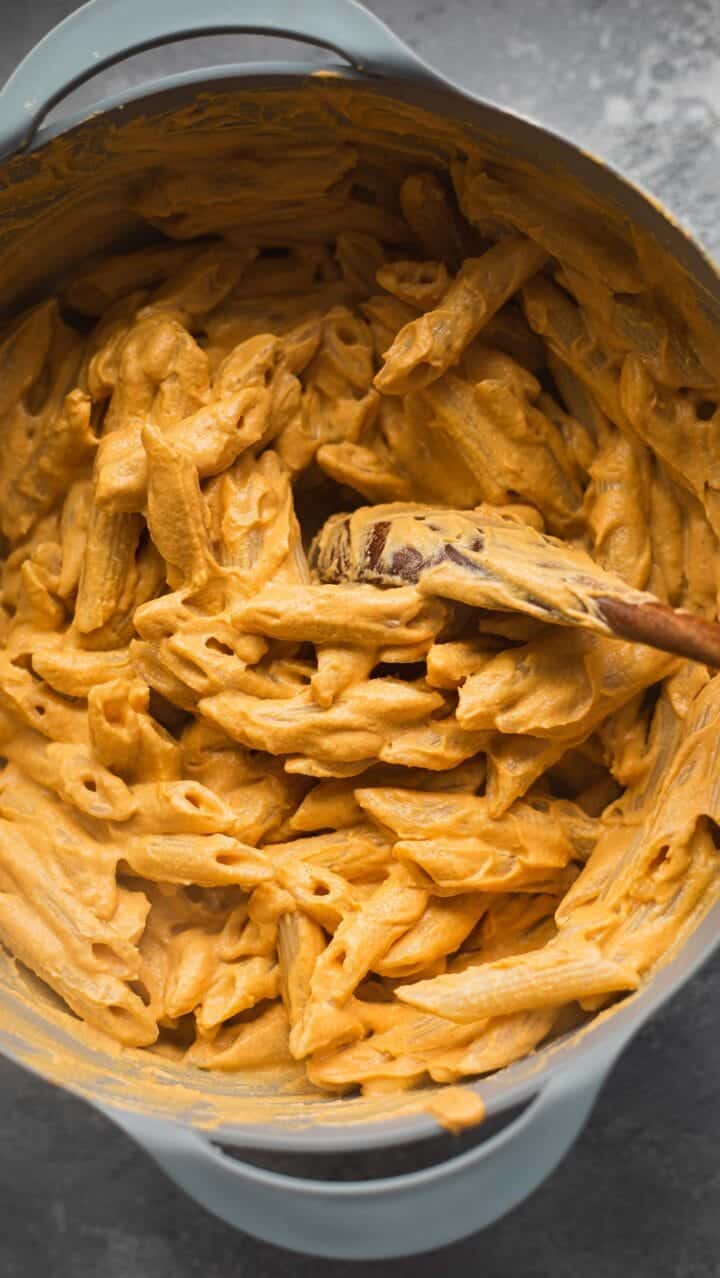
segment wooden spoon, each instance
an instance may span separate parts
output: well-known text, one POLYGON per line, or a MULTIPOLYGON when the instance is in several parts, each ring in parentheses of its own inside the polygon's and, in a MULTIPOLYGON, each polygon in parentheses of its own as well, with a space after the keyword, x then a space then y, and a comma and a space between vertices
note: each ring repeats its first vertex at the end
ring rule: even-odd
POLYGON ((329 518, 311 546, 311 565, 322 582, 369 582, 385 587, 415 584, 422 593, 450 599, 478 608, 522 612, 549 623, 586 628, 597 633, 631 640, 720 668, 720 624, 665 605, 651 594, 629 587, 622 579, 598 567, 585 551, 548 536, 487 506, 465 512, 398 503, 364 508, 329 518))

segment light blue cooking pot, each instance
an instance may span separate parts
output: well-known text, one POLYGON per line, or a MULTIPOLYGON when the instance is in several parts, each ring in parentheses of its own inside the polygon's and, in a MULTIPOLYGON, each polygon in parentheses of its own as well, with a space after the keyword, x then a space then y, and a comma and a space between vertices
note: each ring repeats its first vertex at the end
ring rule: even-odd
MULTIPOLYGON (((492 156, 570 178, 580 197, 602 202, 617 224, 632 220, 673 270, 681 266, 703 310, 715 317, 720 307, 720 281, 704 253, 655 203, 616 173, 533 122, 461 93, 417 58, 385 25, 353 0, 205 0, 93 0, 49 33, 20 65, 0 95, 0 303, 5 310, 35 294, 70 261, 107 242, 132 240, 138 229, 123 193, 169 156, 201 152, 210 133, 232 145, 287 131, 289 155, 294 140, 346 130, 346 113, 365 112, 376 143, 399 142, 394 120, 408 149, 443 162, 472 138, 492 156), (75 86, 134 52, 193 36, 242 31, 290 37, 331 50, 347 61, 348 67, 268 64, 223 67, 168 77, 58 124, 42 125, 49 110, 75 86), (55 174, 52 191, 42 180, 49 164, 55 174)), ((77 1030, 78 1023, 6 961, 0 963, 0 1048, 8 1057, 87 1098, 142 1145, 179 1185, 217 1216, 263 1239, 304 1252, 351 1259, 399 1256, 441 1246, 488 1225, 521 1201, 546 1178, 576 1139, 615 1060, 637 1030, 708 959, 720 935, 720 915, 716 908, 644 990, 586 1029, 475 1085, 495 1121, 495 1134, 438 1164, 411 1174, 350 1183, 279 1174, 232 1155, 233 1148, 307 1155, 356 1151, 418 1140, 438 1132, 435 1121, 412 1108, 416 1097, 388 1101, 310 1097, 295 1101, 282 1086, 239 1076, 205 1075, 136 1052, 112 1053, 77 1030)))

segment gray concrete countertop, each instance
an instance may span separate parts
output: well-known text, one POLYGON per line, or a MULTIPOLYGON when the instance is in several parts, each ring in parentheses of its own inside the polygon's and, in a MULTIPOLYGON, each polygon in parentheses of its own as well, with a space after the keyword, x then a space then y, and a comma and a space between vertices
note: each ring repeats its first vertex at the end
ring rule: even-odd
MULTIPOLYGON (((720 1275, 720 1087, 720 1016, 716 996, 720 955, 643 1031, 617 1067, 578 1146, 533 1198, 484 1233, 425 1257, 355 1266, 303 1258, 263 1245, 220 1224, 174 1189, 144 1154, 87 1107, 5 1062, 0 1062, 0 1276, 6 1278, 265 1278, 337 1278, 349 1271, 361 1278, 426 1278, 448 1271, 498 1278, 714 1278, 720 1275)), ((430 62, 469 90, 534 116, 605 156, 650 188, 720 255, 720 0, 371 0, 372 7, 430 62)), ((83 102, 166 70, 265 56, 293 56, 264 39, 207 39, 139 56, 99 77, 103 83, 78 95, 83 102)), ((0 1, 0 81, 43 32, 76 7, 72 0, 0 1)))

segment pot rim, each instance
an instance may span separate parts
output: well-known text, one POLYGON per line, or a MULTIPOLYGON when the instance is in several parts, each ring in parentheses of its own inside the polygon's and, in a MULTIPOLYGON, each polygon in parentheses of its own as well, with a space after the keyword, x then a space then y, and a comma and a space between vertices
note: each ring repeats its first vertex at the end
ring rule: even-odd
MULTIPOLYGON (((150 108, 149 114, 160 114, 166 106, 181 105, 206 91, 211 94, 234 90, 241 93, 247 80, 254 89, 303 89, 317 81, 334 80, 351 83, 362 89, 415 105, 457 122, 472 132, 475 122, 457 110, 465 105, 486 118, 488 136, 502 136, 502 124, 534 135, 534 141, 545 140, 557 153, 552 167, 558 167, 557 159, 573 160, 578 168, 571 174, 595 193, 592 177, 602 175, 607 189, 598 192, 654 236, 659 244, 687 270, 695 282, 720 301, 720 263, 692 225, 644 185, 611 161, 586 149, 580 142, 532 116, 458 86, 437 71, 420 81, 397 75, 371 75, 343 62, 263 62, 231 63, 185 70, 136 84, 45 123, 36 132, 26 151, 15 154, 32 155, 56 139, 88 125, 103 123, 119 126, 150 108), (428 103, 428 95, 456 108, 447 113, 428 103)), ((0 169, 14 156, 0 157, 0 169)))

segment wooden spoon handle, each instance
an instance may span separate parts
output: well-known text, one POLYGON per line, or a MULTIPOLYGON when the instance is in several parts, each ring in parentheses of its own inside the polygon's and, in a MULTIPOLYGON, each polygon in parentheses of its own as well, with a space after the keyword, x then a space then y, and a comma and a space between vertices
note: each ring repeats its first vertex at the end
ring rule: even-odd
POLYGON ((616 636, 641 643, 715 667, 720 669, 720 624, 681 610, 676 610, 659 602, 630 605, 619 598, 598 597, 597 602, 601 613, 616 636))

